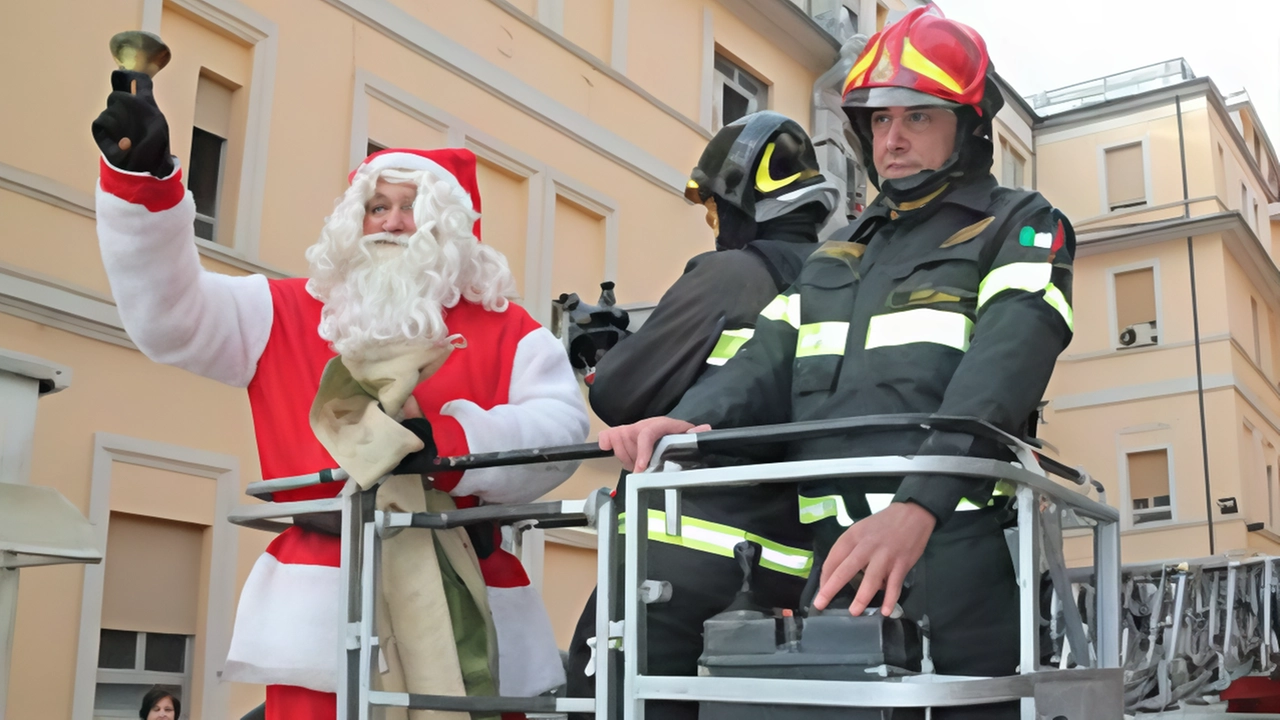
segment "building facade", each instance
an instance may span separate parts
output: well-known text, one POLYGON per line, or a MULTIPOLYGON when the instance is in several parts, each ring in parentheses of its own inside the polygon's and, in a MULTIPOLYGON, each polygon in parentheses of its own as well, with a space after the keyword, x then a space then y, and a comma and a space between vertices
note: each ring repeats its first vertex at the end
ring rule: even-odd
MULTIPOLYGON (((1034 186, 1073 220, 1079 238, 1074 280, 1075 338, 1058 362, 1039 433, 1069 462, 1081 464, 1106 486, 1109 500, 1122 510, 1124 561, 1141 562, 1235 552, 1280 552, 1280 489, 1277 485, 1277 449, 1280 445, 1280 279, 1273 242, 1280 238, 1280 192, 1276 155, 1246 94, 1223 95, 1209 78, 1196 78, 1180 59, 1032 97, 1040 116, 1034 121, 1034 186)), ((1088 543, 1080 538, 1067 541, 1069 559, 1088 562, 1088 543)))
MULTIPOLYGON (((260 473, 245 392, 150 362, 135 349, 120 324, 96 245, 93 205, 99 155, 88 130, 110 90, 108 40, 116 31, 141 28, 160 34, 173 50, 173 61, 156 78, 155 93, 199 215, 195 229, 201 262, 211 271, 281 277, 306 273, 304 257, 353 168, 372 148, 466 146, 478 154, 484 241, 506 253, 533 317, 548 322, 553 298, 566 291, 593 298, 601 281, 615 280, 620 303, 637 309, 652 306, 691 256, 713 246, 701 212, 681 196, 689 169, 719 126, 751 110, 773 109, 816 127, 815 82, 837 62, 841 38, 854 28, 873 30, 904 5, 896 0, 418 0, 111 0, 97 4, 57 0, 5 7, 7 26, 21 29, 0 52, 16 68, 42 57, 38 71, 8 74, 5 94, 26 100, 0 118, 0 209, 6 235, 0 246, 0 346, 73 368, 73 386, 40 402, 30 482, 58 489, 93 523, 106 560, 100 565, 32 569, 21 577, 9 697, 0 699, 8 717, 131 717, 142 692, 154 682, 181 686, 186 718, 235 718, 261 702, 262 689, 219 680, 240 587, 269 535, 228 525, 226 515, 260 473), (47 38, 58 38, 58 52, 47 53, 47 38)), ((594 543, 588 533, 527 536, 524 559, 543 591, 562 646, 594 582, 594 543)), ((575 499, 617 480, 615 462, 590 462, 554 496, 575 499)), ((850 167, 838 148, 826 148, 825 163, 850 167)))

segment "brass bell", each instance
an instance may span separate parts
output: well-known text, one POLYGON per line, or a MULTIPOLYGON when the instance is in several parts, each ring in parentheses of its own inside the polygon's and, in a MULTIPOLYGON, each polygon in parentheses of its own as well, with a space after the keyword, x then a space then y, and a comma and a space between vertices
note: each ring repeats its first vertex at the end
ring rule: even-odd
POLYGON ((135 30, 122 32, 113 36, 109 43, 110 52, 122 70, 144 73, 152 78, 167 65, 171 58, 170 49, 159 36, 149 32, 135 30))

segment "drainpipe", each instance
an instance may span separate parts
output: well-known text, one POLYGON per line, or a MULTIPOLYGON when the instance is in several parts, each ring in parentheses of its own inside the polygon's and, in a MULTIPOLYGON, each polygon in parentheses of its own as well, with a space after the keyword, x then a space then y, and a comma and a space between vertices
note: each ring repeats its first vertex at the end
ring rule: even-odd
POLYGON ((849 123, 841 107, 841 92, 843 83, 867 40, 865 35, 854 34, 844 39, 835 64, 816 79, 812 87, 810 132, 823 174, 843 190, 837 210, 818 235, 823 239, 846 224, 854 209, 848 205, 859 180, 859 172, 850 173, 849 168, 856 167, 855 156, 847 138, 850 133, 849 123))
MULTIPOLYGON (((1186 239, 1190 278, 1190 296, 1192 308, 1193 334, 1195 353, 1197 389, 1203 463, 1206 513, 1210 556, 1216 554, 1213 521, 1213 502, 1210 478, 1210 471, 1208 447, 1200 331, 1199 325, 1193 237, 1188 235, 1186 239)), ((1190 219, 1188 181, 1183 124, 1180 100, 1180 96, 1175 95, 1175 107, 1177 119, 1183 194, 1183 219, 1190 219)))

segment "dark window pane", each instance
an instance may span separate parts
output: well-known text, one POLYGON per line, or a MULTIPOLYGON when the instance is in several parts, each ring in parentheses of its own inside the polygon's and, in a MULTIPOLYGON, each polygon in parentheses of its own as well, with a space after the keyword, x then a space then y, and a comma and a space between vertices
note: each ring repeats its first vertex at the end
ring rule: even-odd
POLYGON ((714 59, 714 69, 728 78, 734 78, 736 69, 731 63, 717 55, 714 59))
POLYGON ((137 662, 136 654, 137 632, 104 629, 100 631, 100 641, 98 667, 112 669, 135 669, 137 662))
POLYGON ((147 633, 145 643, 145 670, 150 671, 180 673, 184 671, 186 643, 187 637, 182 635, 154 633, 147 633))
POLYGON ((371 155, 379 151, 386 149, 386 146, 384 146, 371 140, 367 141, 367 147, 366 156, 371 155))
POLYGON ((723 124, 727 125, 741 118, 747 114, 748 105, 749 99, 727 84, 723 86, 722 113, 722 120, 723 124))
POLYGON ((1162 495, 1154 498, 1154 507, 1170 507, 1170 495, 1162 495))
POLYGON ((187 174, 188 188, 192 193, 197 213, 209 216, 216 216, 217 196, 222 168, 222 150, 226 140, 199 128, 193 128, 190 164, 187 174))
POLYGON ((755 81, 744 72, 739 71, 737 78, 737 81, 740 86, 747 91, 749 95, 754 96, 759 95, 759 89, 755 81))
POLYGON ((194 225, 194 232, 196 237, 212 241, 214 241, 214 228, 213 224, 207 221, 196 218, 194 225))
POLYGON ((1146 498, 1139 499, 1133 499, 1133 509, 1138 510, 1144 510, 1150 508, 1150 500, 1146 498))

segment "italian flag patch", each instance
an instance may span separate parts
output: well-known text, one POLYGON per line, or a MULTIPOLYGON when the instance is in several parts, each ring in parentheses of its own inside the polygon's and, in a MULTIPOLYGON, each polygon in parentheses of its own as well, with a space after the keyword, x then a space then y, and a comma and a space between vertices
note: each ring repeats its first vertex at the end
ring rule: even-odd
POLYGON ((1020 230, 1019 241, 1021 246, 1028 247, 1034 247, 1046 249, 1051 249, 1053 242, 1053 234, 1046 232, 1037 233, 1031 226, 1025 226, 1020 230))
POLYGON ((1060 220, 1054 232, 1036 232, 1031 226, 1024 226, 1019 233, 1019 244, 1025 247, 1034 247, 1050 250, 1051 257, 1065 245, 1065 230, 1060 220))

